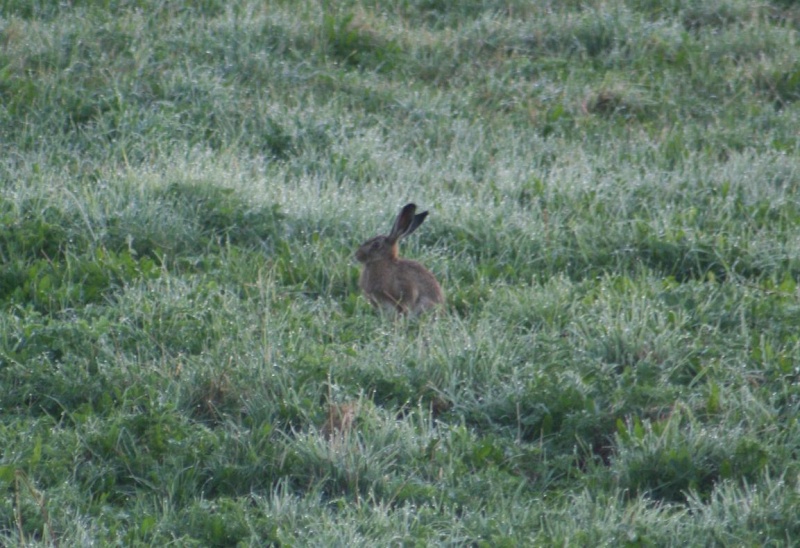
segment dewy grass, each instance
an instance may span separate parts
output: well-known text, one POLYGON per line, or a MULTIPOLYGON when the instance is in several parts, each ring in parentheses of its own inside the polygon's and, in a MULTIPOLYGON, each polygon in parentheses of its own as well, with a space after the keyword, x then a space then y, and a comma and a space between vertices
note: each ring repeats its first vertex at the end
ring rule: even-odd
POLYGON ((787 2, 695 1, 529 2, 237 2, 44 5, 7 1, 0 12, 0 387, 0 545, 137 544, 265 545, 410 544, 540 545, 798 543, 796 512, 800 490, 798 404, 800 239, 797 84, 798 10, 787 2), (356 245, 390 228, 384 224, 409 200, 431 211, 425 231, 403 243, 403 255, 423 261, 442 282, 446 303, 440 316, 393 321, 375 314, 357 290, 356 245))

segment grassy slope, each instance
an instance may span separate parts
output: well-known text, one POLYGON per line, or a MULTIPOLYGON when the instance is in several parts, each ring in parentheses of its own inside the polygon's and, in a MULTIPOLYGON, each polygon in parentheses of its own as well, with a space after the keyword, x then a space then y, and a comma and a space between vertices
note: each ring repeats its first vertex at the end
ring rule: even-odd
POLYGON ((497 546, 520 544, 779 544, 799 541, 800 467, 799 226, 800 12, 791 2, 618 0, 607 2, 442 1, 252 2, 43 2, 5 0, 0 13, 0 303, 0 533, 3 543, 290 544, 486 543, 497 546), (428 223, 405 245, 406 254, 422 259, 444 282, 449 313, 438 320, 393 323, 376 316, 357 294, 354 246, 387 226, 406 199, 432 210, 428 223))

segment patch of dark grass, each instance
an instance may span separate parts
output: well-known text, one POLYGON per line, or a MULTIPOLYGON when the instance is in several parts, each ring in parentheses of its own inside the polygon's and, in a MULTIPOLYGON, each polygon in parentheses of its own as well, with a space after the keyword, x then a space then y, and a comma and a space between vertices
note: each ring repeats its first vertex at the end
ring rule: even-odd
POLYGON ((207 183, 198 184, 188 183, 173 183, 155 192, 153 200, 166 204, 172 215, 178 214, 186 222, 195 226, 199 239, 190 243, 189 252, 196 253, 207 249, 214 244, 227 244, 240 247, 270 249, 274 248, 285 234, 285 218, 277 204, 271 206, 253 207, 242 197, 230 189, 207 183))
POLYGON ((0 199, 1 214, 0 235, 0 257, 4 262, 63 258, 63 254, 68 242, 73 238, 78 238, 77 245, 85 244, 84 234, 69 230, 75 223, 77 219, 51 204, 39 203, 29 200, 19 204, 13 204, 9 201, 0 199))
POLYGON ((765 8, 761 6, 753 6, 746 3, 732 1, 704 2, 687 2, 679 0, 672 0, 665 2, 660 2, 652 0, 636 0, 626 3, 636 10, 643 12, 655 20, 663 20, 678 17, 685 29, 697 32, 709 28, 715 29, 741 22, 747 22, 757 12, 765 8))
POLYGON ((5 388, 2 398, 2 406, 17 413, 39 416, 43 414, 63 418, 80 409, 99 414, 108 412, 120 395, 121 388, 117 375, 108 373, 108 362, 114 358, 100 341, 110 335, 111 325, 101 319, 89 324, 86 320, 74 318, 56 320, 27 313, 19 331, 7 334, 4 338, 0 356, 0 372, 5 388))
MULTIPOLYGON (((488 2, 484 0, 466 0, 462 2, 454 3, 443 0, 411 0, 395 3, 392 7, 393 11, 411 24, 422 24, 434 29, 444 29, 462 24, 466 21, 471 21, 487 13, 502 15, 510 13, 522 14, 530 9, 528 3, 517 0, 505 0, 488 2)), ((371 0, 361 3, 377 10, 386 8, 383 3, 371 0)))
POLYGON ((762 441, 744 436, 734 436, 733 432, 713 431, 693 422, 685 423, 681 411, 659 421, 642 423, 636 418, 630 420, 628 424, 619 423, 615 464, 625 470, 621 486, 656 499, 669 502, 685 502, 691 492, 706 499, 718 483, 734 478, 738 482, 752 481, 766 471, 771 459, 769 451, 762 441))
POLYGON ((583 109, 589 113, 610 118, 618 117, 628 122, 634 119, 641 121, 651 117, 655 112, 651 103, 640 90, 636 90, 623 84, 607 86, 602 86, 587 97, 583 103, 583 109))
POLYGON ((782 108, 786 107, 800 99, 800 63, 796 62, 790 66, 774 67, 759 71, 755 78, 755 87, 763 94, 767 97, 772 99, 777 108, 782 108))
MULTIPOLYGON (((190 538, 207 546, 214 547, 220 547, 231 546, 246 543, 250 539, 253 526, 248 516, 250 512, 248 501, 229 497, 219 497, 212 500, 199 500, 188 506, 179 513, 167 529, 172 538, 190 538)), ((277 540, 279 536, 275 526, 262 532, 264 541, 270 541, 280 544, 277 540)))
POLYGON ((373 28, 365 21, 356 18, 352 12, 340 13, 328 13, 323 16, 322 29, 322 35, 326 49, 333 58, 358 69, 390 72, 393 69, 401 52, 400 46, 392 40, 382 36, 379 30, 373 28))
POLYGON ((86 256, 75 256, 68 254, 61 259, 50 259, 46 258, 30 261, 26 264, 21 261, 13 261, 0 278, 0 299, 12 303, 29 303, 44 311, 65 311, 73 307, 102 302, 130 281, 142 279, 152 279, 159 276, 160 272, 155 262, 148 258, 137 259, 126 252, 119 253, 98 249, 86 256))

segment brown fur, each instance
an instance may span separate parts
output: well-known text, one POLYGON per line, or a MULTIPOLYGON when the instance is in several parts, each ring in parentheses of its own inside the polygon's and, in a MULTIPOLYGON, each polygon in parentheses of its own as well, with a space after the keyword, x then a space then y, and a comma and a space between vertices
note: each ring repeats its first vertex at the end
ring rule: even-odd
POLYGON ((427 212, 415 214, 416 206, 408 203, 400 212, 389 235, 379 235, 364 242, 356 252, 356 259, 364 264, 359 281, 359 285, 372 305, 378 308, 395 311, 401 314, 418 314, 442 303, 444 299, 441 288, 433 274, 416 261, 400 258, 398 254, 398 241, 413 232, 425 219, 427 212))

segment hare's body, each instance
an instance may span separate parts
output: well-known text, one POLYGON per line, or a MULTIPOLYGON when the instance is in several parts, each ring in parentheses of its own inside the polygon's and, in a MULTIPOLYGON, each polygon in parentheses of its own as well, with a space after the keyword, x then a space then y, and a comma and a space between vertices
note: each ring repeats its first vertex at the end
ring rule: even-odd
POLYGON ((434 275, 419 263, 415 261, 399 258, 397 241, 413 232, 425 219, 427 212, 415 215, 416 205, 408 204, 401 211, 390 234, 377 236, 365 242, 356 253, 356 258, 365 265, 361 273, 359 284, 369 301, 376 307, 405 314, 418 314, 444 302, 442 291, 434 275))

